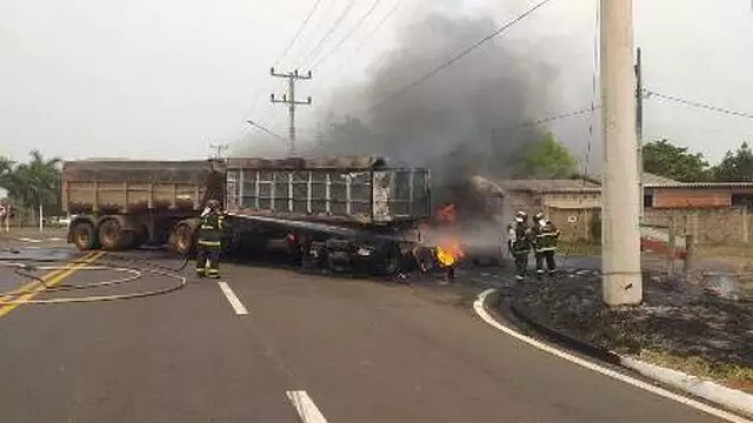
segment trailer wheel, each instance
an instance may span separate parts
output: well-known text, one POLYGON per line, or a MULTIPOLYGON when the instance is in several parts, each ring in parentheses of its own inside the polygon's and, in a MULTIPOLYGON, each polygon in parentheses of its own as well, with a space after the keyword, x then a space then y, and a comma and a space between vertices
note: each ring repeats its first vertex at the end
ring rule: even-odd
POLYGON ((118 221, 114 219, 108 219, 101 224, 99 228, 99 242, 102 249, 111 251, 120 249, 124 247, 126 243, 133 239, 127 235, 130 234, 123 231, 118 221))
POLYGON ((391 276, 397 273, 400 268, 401 260, 400 253, 398 248, 394 247, 389 249, 385 255, 376 263, 373 269, 375 276, 391 276))
POLYGON ((186 256, 192 253, 194 249, 194 230, 188 224, 182 223, 174 229, 174 249, 178 254, 186 256))
POLYGON ((88 222, 76 222, 71 229, 71 237, 73 242, 80 251, 95 249, 95 241, 94 226, 88 222))

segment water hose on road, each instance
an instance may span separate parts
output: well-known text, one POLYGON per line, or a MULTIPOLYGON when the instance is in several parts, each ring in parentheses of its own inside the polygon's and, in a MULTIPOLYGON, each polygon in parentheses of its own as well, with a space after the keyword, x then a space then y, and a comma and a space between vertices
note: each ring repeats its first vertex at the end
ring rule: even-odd
MULTIPOLYGON (((150 266, 147 260, 140 261, 146 264, 143 269, 122 266, 118 267, 106 265, 102 266, 80 267, 75 270, 105 270, 130 273, 130 276, 106 281, 95 282, 79 285, 72 285, 68 284, 50 287, 44 279, 38 276, 23 272, 23 270, 45 270, 49 271, 68 270, 78 264, 89 264, 89 262, 80 259, 57 266, 29 266, 27 262, 37 262, 42 263, 59 262, 59 260, 43 259, 28 259, 21 263, 9 263, 5 266, 15 267, 16 274, 36 281, 42 284, 23 289, 4 293, 0 293, 0 305, 45 304, 77 303, 110 301, 139 298, 166 294, 183 288, 187 282, 187 278, 168 268, 170 271, 160 270, 165 266, 150 266), (122 294, 44 299, 17 299, 25 295, 46 292, 65 291, 97 288, 137 281, 142 278, 144 272, 175 279, 178 283, 166 288, 122 294)), ((188 258, 179 269, 182 270, 187 264, 188 258)), ((132 261, 138 262, 140 260, 132 259, 132 261)))

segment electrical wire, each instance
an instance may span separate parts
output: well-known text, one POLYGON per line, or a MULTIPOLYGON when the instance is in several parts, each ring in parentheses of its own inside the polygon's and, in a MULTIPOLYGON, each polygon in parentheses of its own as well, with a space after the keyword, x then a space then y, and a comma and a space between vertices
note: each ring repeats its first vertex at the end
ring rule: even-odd
POLYGON ((741 117, 749 119, 753 119, 753 114, 720 107, 678 97, 659 93, 655 91, 644 89, 644 93, 648 99, 654 97, 674 102, 688 106, 707 110, 730 115, 741 117))
POLYGON ((300 61, 302 64, 316 59, 321 49, 326 41, 336 30, 340 25, 355 4, 356 0, 350 0, 348 4, 338 17, 333 24, 312 50, 308 54, 304 55, 304 59, 300 61))
POLYGON ((368 18, 374 11, 381 1, 382 0, 375 0, 365 14, 364 13, 357 22, 349 31, 340 41, 337 45, 326 54, 322 56, 312 64, 311 68, 314 69, 319 65, 327 61, 332 55, 335 52, 343 45, 368 18))
POLYGON ((303 30, 317 9, 322 0, 316 0, 314 4, 300 26, 293 37, 287 45, 282 53, 276 61, 274 62, 273 67, 278 65, 280 61, 284 58, 301 34, 303 30))
POLYGON ((491 33, 467 48, 450 56, 447 60, 440 65, 424 74, 416 80, 402 87, 370 107, 369 110, 377 109, 387 102, 404 95, 407 91, 420 85, 445 69, 490 40, 494 38, 532 14, 553 0, 541 0, 528 10, 509 21, 491 33))
POLYGON ((594 110, 598 109, 602 106, 596 105, 598 106, 590 106, 586 108, 575 111, 570 112, 552 116, 533 121, 530 121, 515 125, 504 127, 499 129, 499 131, 509 131, 516 130, 528 127, 537 126, 542 124, 560 120, 585 114, 590 113, 594 110))

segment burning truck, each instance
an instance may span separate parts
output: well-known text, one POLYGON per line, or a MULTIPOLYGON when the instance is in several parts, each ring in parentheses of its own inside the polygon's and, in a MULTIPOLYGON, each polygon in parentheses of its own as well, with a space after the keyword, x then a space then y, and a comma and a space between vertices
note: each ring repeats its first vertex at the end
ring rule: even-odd
POLYGON ((75 217, 69 227, 68 240, 82 250, 94 249, 117 250, 136 248, 144 244, 166 245, 181 254, 190 254, 194 248, 200 212, 209 198, 223 202, 228 215, 227 249, 229 253, 252 254, 280 251, 290 254, 306 265, 321 266, 334 270, 359 269, 381 274, 393 274, 400 266, 401 254, 414 240, 409 236, 418 221, 428 219, 431 212, 430 171, 422 168, 390 168, 383 158, 372 156, 270 160, 255 158, 232 158, 225 161, 71 161, 63 164, 62 198, 64 210, 75 217))
POLYGON ((289 255, 304 265, 340 271, 356 269, 379 274, 394 274, 419 243, 430 250, 432 258, 454 265, 464 257, 476 263, 498 264, 501 260, 502 196, 496 185, 478 176, 450 187, 449 195, 454 201, 450 207, 438 208, 432 217, 431 179, 429 169, 389 167, 384 158, 368 156, 271 160, 256 158, 230 158, 226 160, 188 161, 70 161, 63 164, 62 198, 64 210, 74 216, 69 226, 68 241, 81 249, 125 250, 147 245, 165 245, 183 256, 194 250, 200 211, 210 198, 221 200, 227 212, 226 253, 242 256, 257 257, 276 252, 289 255), (416 231, 422 221, 424 230, 416 231))

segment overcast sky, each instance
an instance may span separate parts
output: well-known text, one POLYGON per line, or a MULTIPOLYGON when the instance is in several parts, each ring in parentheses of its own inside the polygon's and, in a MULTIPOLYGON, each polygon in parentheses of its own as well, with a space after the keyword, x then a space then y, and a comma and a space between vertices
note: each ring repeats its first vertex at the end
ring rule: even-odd
MULTIPOLYGON (((286 109, 280 105, 269 105, 268 95, 273 90, 281 95, 285 89, 283 81, 269 77, 269 67, 276 61, 316 0, 225 0, 219 1, 171 0, 72 0, 0 0, 0 154, 23 160, 31 148, 68 159, 89 157, 194 158, 207 156, 210 142, 236 142, 248 136, 261 147, 275 147, 280 142, 243 124, 247 117, 268 124, 272 130, 286 136, 286 109)), ((646 86, 656 91, 753 114, 753 12, 750 0, 634 0, 636 43, 643 48, 646 86)), ((528 8, 534 1, 456 0, 440 3, 430 0, 381 0, 369 17, 340 48, 327 55, 373 4, 374 0, 323 0, 296 44, 279 64, 277 69, 310 65, 313 48, 351 1, 354 7, 319 51, 328 59, 314 69, 314 79, 298 84, 298 96, 314 95, 314 106, 299 108, 301 138, 311 138, 318 119, 330 108, 331 89, 367 78, 372 65, 393 45, 395 28, 422 14, 428 7, 445 8, 453 13, 484 14, 502 22, 528 8), (355 49, 397 3, 395 14, 365 44, 355 49)), ((534 59, 558 68, 559 77, 548 87, 554 100, 541 113, 543 117, 582 108, 591 102, 595 0, 556 0, 501 36, 517 40, 534 59)), ((646 139, 665 137, 706 154, 713 162, 745 140, 753 140, 753 120, 712 113, 650 98, 646 103, 646 139)), ((575 149, 583 149, 588 117, 558 122, 550 127, 575 149)), ((472 54, 485 54, 482 48, 472 54)))

